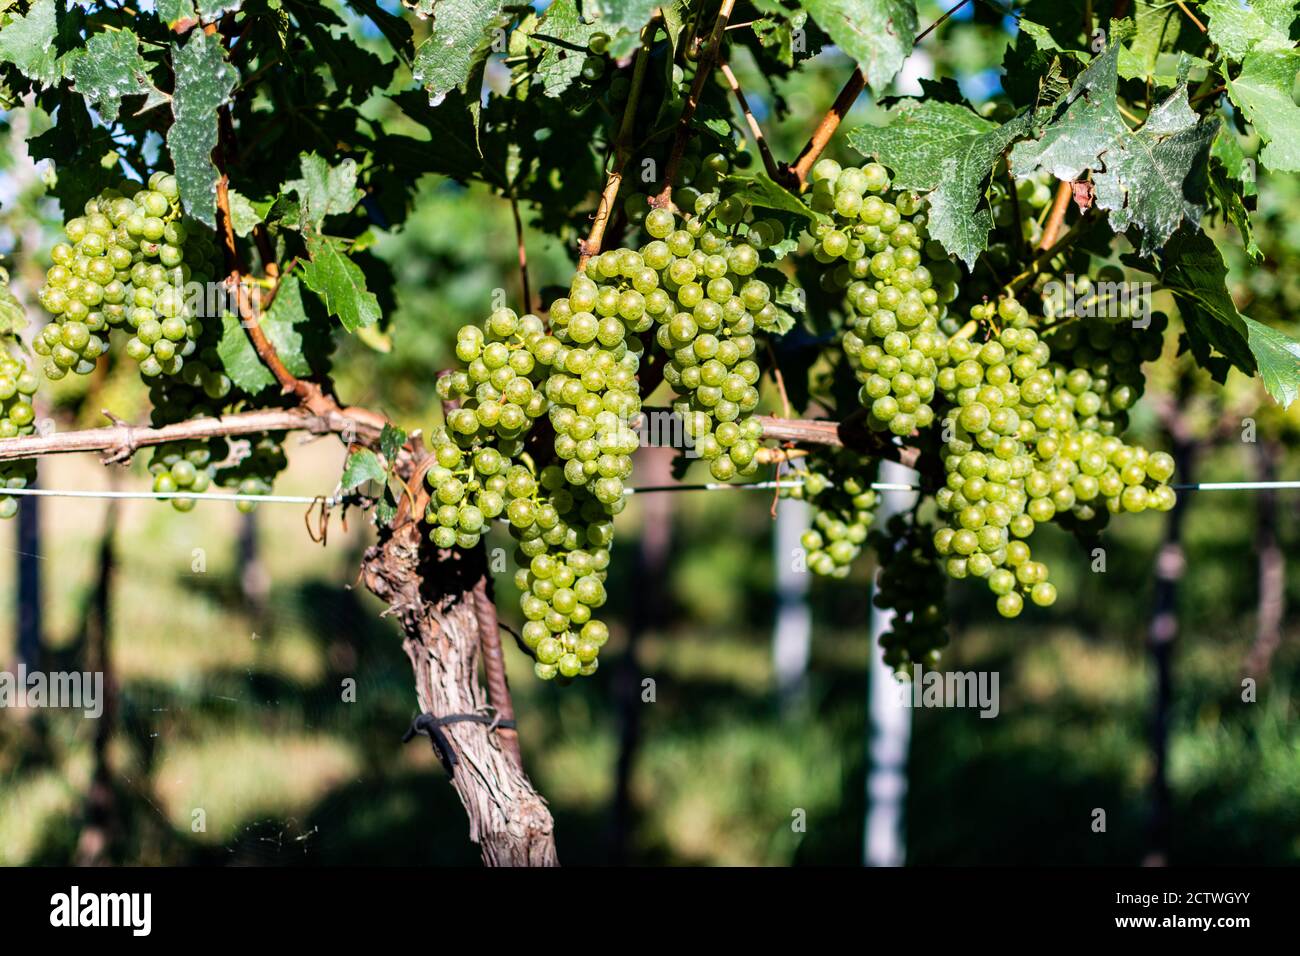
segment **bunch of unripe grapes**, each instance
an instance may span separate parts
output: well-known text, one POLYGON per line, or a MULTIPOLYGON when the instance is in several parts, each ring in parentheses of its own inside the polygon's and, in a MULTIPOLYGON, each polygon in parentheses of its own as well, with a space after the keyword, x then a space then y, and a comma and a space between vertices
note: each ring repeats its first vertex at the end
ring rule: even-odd
POLYGON ((555 432, 554 449, 569 485, 586 490, 607 508, 621 508, 625 481, 632 472, 631 455, 639 445, 639 436, 631 426, 641 407, 637 375, 645 345, 638 336, 653 327, 655 313, 667 309, 667 295, 660 287, 660 276, 635 249, 624 248, 605 252, 588 260, 586 271, 573 277, 568 296, 556 300, 549 311, 554 335, 560 346, 548 357, 551 373, 542 388, 550 404, 549 420, 555 432))
MULTIPOLYGON (((37 388, 39 378, 28 368, 17 342, 11 342, 8 336, 0 335, 0 441, 30 434, 35 431, 35 414, 32 403, 32 396, 37 388)), ((15 496, 3 494, 4 490, 25 488, 35 479, 36 463, 34 459, 0 462, 0 519, 13 517, 17 513, 18 503, 15 496)))
POLYGON ((788 498, 808 501, 813 510, 813 525, 800 537, 808 569, 819 575, 845 578, 868 538, 878 494, 871 488, 876 469, 873 461, 845 448, 832 451, 821 451, 806 458, 806 467, 794 473, 800 480, 781 492, 788 498))
MULTIPOLYGON (((999 230, 1014 230, 1018 208, 1022 239, 1028 244, 1036 244, 1041 240, 1043 232, 1042 222, 1048 209, 1052 205, 1055 193, 1055 178, 1047 170, 1041 170, 1029 176, 1014 180, 1015 201, 1011 197, 1005 175, 995 175, 990 185, 989 198, 995 225, 999 230)), ((1000 231, 989 245, 997 248, 993 255, 1000 267, 1009 263, 1011 250, 1020 245, 1014 238, 1008 243, 1000 231)))
MULTIPOLYGON (((215 470, 214 463, 225 459, 229 449, 224 438, 208 440, 190 440, 159 445, 154 451, 148 469, 153 478, 153 492, 160 493, 192 492, 197 495, 206 492, 211 486, 215 470)), ((192 511, 197 501, 189 496, 168 499, 175 510, 182 512, 192 511)))
POLYGON ((512 521, 510 529, 518 544, 515 557, 519 567, 514 580, 521 593, 520 608, 526 621, 520 633, 523 644, 535 657, 535 675, 544 680, 593 675, 598 667, 598 653, 610 636, 607 625, 591 615, 607 600, 605 585, 614 530, 609 508, 584 489, 571 487, 559 466, 549 465, 543 468, 538 479, 538 496, 528 523, 512 521))
POLYGON ((884 530, 873 531, 870 539, 880 562, 873 602, 877 608, 894 610, 888 630, 881 635, 879 642, 884 651, 883 661, 902 673, 911 662, 932 668, 938 664, 941 649, 948 644, 947 619, 939 556, 935 549, 932 531, 912 515, 897 514, 891 517, 884 530))
POLYGON ((1010 297, 972 309, 973 319, 1004 322, 1001 332, 981 343, 954 336, 948 348, 952 365, 939 371, 938 384, 952 406, 943 423, 945 440, 941 452, 947 478, 935 501, 950 523, 935 534, 934 543, 951 577, 984 577, 996 596, 998 611, 1008 618, 1020 614, 1026 596, 1040 607, 1052 604, 1056 596, 1045 565, 1033 560, 1026 541, 1037 525, 1065 514, 1077 521, 1091 521, 1098 512, 1093 502, 1101 497, 1109 511, 1172 507, 1174 495, 1166 483, 1174 471, 1171 457, 1124 444, 1120 439, 1081 426, 1067 371, 1052 364, 1051 349, 1029 325, 1027 309, 1010 297))
POLYGON ((880 164, 843 168, 833 160, 821 159, 813 168, 812 208, 832 216, 832 221, 812 227, 813 257, 827 267, 822 276, 824 288, 843 292, 850 311, 842 347, 861 384, 860 394, 870 427, 904 437, 934 421, 935 376, 946 361, 947 337, 939 326, 955 288, 951 284, 952 265, 940 249, 925 242, 925 219, 919 200, 907 192, 891 196, 889 172, 880 164), (946 277, 943 289, 936 288, 935 274, 924 262, 927 258, 946 277))
POLYGON ((438 378, 437 393, 447 405, 445 426, 433 432, 430 439, 434 463, 425 474, 432 496, 425 515, 433 542, 440 547, 474 547, 490 521, 504 515, 513 522, 527 522, 536 490, 533 472, 518 461, 524 450, 523 439, 533 424, 550 406, 539 385, 562 346, 535 314, 520 316, 508 308, 495 309, 481 325, 469 324, 457 331, 456 355, 467 367, 438 378))
POLYGON ((760 400, 757 384, 762 371, 753 357, 756 350, 755 327, 776 317, 769 285, 753 275, 759 264, 758 251, 747 241, 732 242, 726 234, 694 216, 681 223, 669 209, 656 209, 646 216, 645 227, 652 239, 639 253, 646 266, 660 275, 662 297, 654 303, 655 340, 668 356, 663 378, 679 395, 672 408, 683 418, 684 430, 699 457, 709 462, 711 476, 722 481, 755 474, 763 428, 751 417, 760 400))
POLYGON ((44 373, 56 381, 70 372, 89 374, 108 346, 109 329, 122 326, 132 333, 125 349, 146 377, 177 375, 196 350, 202 324, 184 290, 187 282, 210 283, 214 272, 215 245, 210 233, 183 220, 175 176, 155 172, 147 186, 127 181, 87 202, 84 213, 64 225, 66 239, 52 249, 53 264, 38 298, 55 319, 34 341, 33 348, 46 359, 44 373))
MULTIPOLYGON (((287 466, 287 458, 283 448, 285 432, 268 432, 248 437, 247 448, 237 461, 222 466, 219 459, 212 459, 217 465, 213 478, 216 483, 240 495, 271 495, 275 479, 287 466)), ((257 501, 241 500, 236 503, 237 509, 243 513, 253 512, 257 505, 257 501)))

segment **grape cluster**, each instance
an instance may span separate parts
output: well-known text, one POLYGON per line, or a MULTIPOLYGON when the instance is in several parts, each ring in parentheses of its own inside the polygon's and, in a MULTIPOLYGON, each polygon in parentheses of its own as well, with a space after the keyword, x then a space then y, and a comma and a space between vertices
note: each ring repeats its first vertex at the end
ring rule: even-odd
POLYGON ((876 607, 895 611, 888 629, 880 638, 884 663, 902 672, 910 662, 933 668, 937 665, 941 649, 948 644, 947 619, 939 557, 933 542, 933 533, 912 515, 897 514, 891 517, 885 529, 873 532, 870 539, 880 561, 873 603, 876 607))
POLYGON ((813 509, 813 525, 800 539, 806 555, 807 567, 817 575, 844 578, 867 540, 877 501, 877 494, 871 487, 876 469, 873 461, 846 448, 809 455, 805 469, 798 473, 802 480, 782 492, 789 498, 808 501, 813 509))
POLYGON ((621 507, 625 480, 632 473, 631 455, 639 445, 639 436, 630 424, 641 408, 637 376, 645 343, 637 336, 653 327, 653 311, 666 309, 667 296, 659 286, 659 275, 637 251, 625 248, 605 252, 589 260, 586 272, 573 277, 568 296, 556 300, 549 311, 554 335, 560 346, 549 359, 550 374, 542 388, 550 404, 549 419, 555 433, 554 448, 568 484, 585 490, 607 507, 621 507))
POLYGON ((753 275, 759 264, 758 250, 747 241, 732 242, 727 235, 695 216, 681 223, 669 209, 652 210, 644 224, 652 239, 641 251, 643 261, 662 276, 663 308, 654 311, 656 341, 668 357, 663 377, 680 395, 672 407, 684 421, 684 430, 699 457, 709 462, 711 476, 722 481, 755 474, 762 429, 751 417, 760 400, 757 384, 762 372, 753 357, 756 349, 754 327, 774 321, 776 313, 768 284, 753 275))
MULTIPOLYGON (((31 398, 38 386, 37 376, 29 370, 17 344, 11 350, 8 336, 0 334, 0 440, 33 433, 35 416, 31 398)), ((0 462, 0 519, 13 517, 17 513, 18 503, 14 496, 3 494, 4 489, 19 489, 27 487, 35 479, 36 463, 33 459, 0 462)))
POLYGON ((539 385, 544 372, 562 347, 537 316, 502 308, 494 311, 481 325, 466 325, 458 331, 456 353, 466 367, 439 378, 437 389, 447 408, 445 427, 433 431, 430 441, 434 462, 425 475, 432 494, 425 516, 433 542, 440 547, 474 547, 490 521, 504 514, 512 522, 527 523, 535 500, 536 484, 533 472, 518 461, 524 450, 523 439, 535 420, 547 412, 549 404, 539 385))
POLYGON ((832 216, 833 221, 812 227, 813 256, 826 267, 821 278, 827 291, 843 291, 849 311, 842 347, 861 385, 858 398, 869 411, 868 425, 904 437, 934 422, 935 376, 946 361, 947 337, 939 327, 955 289, 950 282, 954 268, 938 248, 925 243, 925 218, 919 201, 907 192, 890 196, 891 181, 887 170, 877 163, 845 168, 826 158, 813 166, 813 207, 832 216), (944 288, 936 288, 936 275, 924 262, 928 255, 944 280, 944 288))
MULTIPOLYGON (((247 441, 248 448, 232 462, 222 465, 220 459, 212 458, 215 468, 213 479, 221 486, 232 490, 241 495, 263 495, 272 493, 274 480, 288 466, 283 446, 285 432, 269 432, 249 437, 247 441)), ((237 510, 248 514, 256 508, 257 502, 242 500, 236 503, 237 510)))
MULTIPOLYGON (((147 468, 153 477, 153 491, 157 493, 174 493, 186 491, 202 494, 212 485, 215 462, 224 459, 229 450, 225 439, 212 440, 193 440, 169 443, 156 447, 147 468)), ((177 511, 187 512, 195 508, 195 499, 186 497, 168 499, 177 511)))
POLYGON ((935 533, 934 544, 951 576, 986 578, 1002 615, 1012 618, 1021 612, 1026 596, 1040 607, 1052 604, 1057 596, 1044 564, 1033 560, 1026 541, 1036 525, 1067 514, 1075 522, 1093 521, 1099 512, 1094 503, 1100 496, 1109 511, 1172 507, 1175 495, 1165 483, 1173 472, 1172 459, 1162 452, 1153 454, 1081 424, 1076 393, 1068 388, 1069 372, 1052 361, 1051 349, 1030 326, 1027 310, 1012 297, 972 308, 972 319, 1006 323, 999 333, 980 344, 958 336, 948 343, 952 365, 939 371, 938 383, 952 407, 943 422, 945 440, 941 452, 946 474, 945 486, 936 493, 936 502, 949 524, 935 533))
POLYGON ((187 300, 186 283, 195 282, 206 288, 214 273, 215 245, 208 231, 182 218, 175 176, 155 172, 147 186, 127 181, 87 202, 84 213, 64 225, 66 241, 53 246, 52 264, 38 298, 55 319, 35 340, 32 347, 45 358, 44 373, 52 380, 62 379, 69 371, 88 375, 108 346, 108 333, 112 327, 124 327, 132 332, 125 352, 139 363, 141 373, 148 378, 180 374, 188 358, 194 355, 203 326, 200 307, 187 300))
POLYGON ((512 520, 510 531, 517 541, 516 561, 520 564, 515 581, 521 593, 520 607, 525 619, 520 638, 535 657, 534 673, 543 680, 592 675, 598 670, 598 653, 609 637, 608 627, 591 613, 606 602, 605 584, 614 529, 609 507, 582 488, 572 488, 558 465, 543 467, 538 480, 539 498, 527 523, 512 520))

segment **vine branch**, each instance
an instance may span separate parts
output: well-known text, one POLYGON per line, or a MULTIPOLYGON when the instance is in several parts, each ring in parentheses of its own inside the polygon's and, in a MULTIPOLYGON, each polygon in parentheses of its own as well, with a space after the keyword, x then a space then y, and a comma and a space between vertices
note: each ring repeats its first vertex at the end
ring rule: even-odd
POLYGON ((755 143, 760 153, 764 167, 770 178, 777 180, 782 176, 781 171, 770 149, 761 127, 751 111, 741 86, 727 62, 723 59, 719 65, 724 76, 740 107, 755 143))

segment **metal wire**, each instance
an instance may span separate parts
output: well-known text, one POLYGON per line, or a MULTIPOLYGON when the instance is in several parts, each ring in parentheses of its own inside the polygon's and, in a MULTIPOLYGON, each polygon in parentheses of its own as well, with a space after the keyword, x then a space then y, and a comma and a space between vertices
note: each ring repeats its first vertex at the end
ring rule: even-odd
MULTIPOLYGON (((97 491, 32 488, 0 489, 0 498, 7 496, 29 496, 98 499, 128 499, 151 500, 186 499, 197 501, 260 502, 307 505, 323 503, 326 508, 335 508, 349 499, 349 495, 305 496, 262 494, 225 494, 178 492, 163 493, 140 491, 97 491)), ((799 487, 803 481, 769 481, 736 484, 716 482, 633 487, 625 489, 626 495, 697 491, 752 491, 799 487)), ((1278 481, 1209 482, 1171 485, 1173 489, 1180 491, 1233 491, 1300 490, 1300 480, 1278 481)), ((869 486, 876 491, 922 491, 919 485, 878 482, 869 486)))

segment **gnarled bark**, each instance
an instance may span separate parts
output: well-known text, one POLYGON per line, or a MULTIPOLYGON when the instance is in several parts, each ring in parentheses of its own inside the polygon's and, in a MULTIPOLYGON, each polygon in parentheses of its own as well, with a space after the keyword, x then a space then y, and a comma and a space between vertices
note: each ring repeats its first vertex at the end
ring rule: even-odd
MULTIPOLYGON (((420 710, 436 717, 484 712, 489 703, 478 676, 480 636, 474 589, 486 573, 482 547, 470 553, 436 551, 419 532, 418 523, 408 522, 393 531, 382 531, 379 543, 367 550, 361 570, 366 587, 390 605, 390 613, 399 619, 404 633, 404 647, 413 667, 420 710)), ((547 805, 511 754, 503 746, 499 733, 480 723, 458 722, 442 727, 458 758, 451 780, 469 816, 471 838, 480 845, 484 864, 491 866, 558 866, 553 820, 547 805)))

